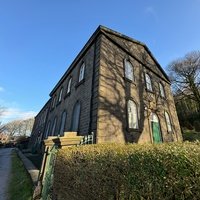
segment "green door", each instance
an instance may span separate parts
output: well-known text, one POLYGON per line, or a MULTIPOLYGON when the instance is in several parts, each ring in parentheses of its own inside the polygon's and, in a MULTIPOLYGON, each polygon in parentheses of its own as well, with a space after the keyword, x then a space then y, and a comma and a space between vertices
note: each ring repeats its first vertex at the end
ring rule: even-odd
POLYGON ((160 131, 159 123, 157 122, 152 122, 152 127, 153 139, 154 143, 161 143, 162 141, 160 131))
POLYGON ((151 121, 152 131, 153 139, 154 143, 161 143, 162 141, 159 122, 157 115, 154 113, 152 113, 151 116, 151 121))

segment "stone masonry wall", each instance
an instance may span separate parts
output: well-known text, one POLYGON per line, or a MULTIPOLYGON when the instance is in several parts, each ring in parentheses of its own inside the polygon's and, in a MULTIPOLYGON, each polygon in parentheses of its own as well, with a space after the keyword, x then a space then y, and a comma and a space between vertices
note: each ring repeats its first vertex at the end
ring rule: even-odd
MULTIPOLYGON (((96 131, 95 121, 94 117, 92 124, 93 124, 92 129, 90 128, 91 124, 90 119, 91 112, 91 108, 92 86, 94 84, 98 88, 98 79, 97 81, 98 74, 98 70, 99 58, 98 54, 99 44, 99 39, 97 39, 97 43, 95 48, 95 41, 83 56, 74 67, 73 69, 56 91, 53 95, 54 98, 55 94, 58 97, 60 89, 63 87, 63 97, 61 103, 57 104, 56 107, 49 112, 48 120, 46 121, 51 121, 51 131, 52 129, 53 121, 55 117, 57 117, 56 136, 59 132, 61 122, 61 118, 63 111, 67 112, 66 124, 64 130, 66 131, 70 131, 71 125, 73 108, 77 101, 80 101, 81 105, 81 109, 79 125, 79 135, 85 135, 90 134, 90 131, 96 131), (80 67, 83 62, 85 62, 85 68, 84 81, 80 84, 78 84, 78 79, 79 71, 80 67), (68 81, 71 76, 72 78, 72 82, 70 95, 66 95, 68 81), (93 66, 95 65, 94 70, 95 68, 95 75, 94 77, 95 79, 93 83, 93 79, 93 66), (95 62, 94 60, 95 57, 95 62)), ((92 102, 94 104, 93 109, 97 103, 94 99, 92 102)), ((95 91, 98 89, 94 89, 93 99, 96 95, 95 91)), ((95 111, 92 112, 95 113, 95 111)))
POLYGON ((148 54, 143 46, 129 41, 127 42, 118 38, 116 41, 119 45, 114 44, 107 36, 103 35, 101 42, 100 62, 99 95, 99 104, 97 130, 97 143, 112 142, 117 142, 121 143, 128 142, 137 142, 142 143, 149 142, 153 142, 150 121, 150 112, 153 112, 157 114, 160 122, 162 136, 164 142, 181 140, 181 133, 173 99, 170 89, 170 84, 162 73, 153 59, 148 54), (128 129, 127 120, 127 102, 129 98, 135 101, 138 107, 139 125, 139 129, 134 131, 128 129), (124 76, 124 59, 129 59, 134 67, 135 81, 131 82, 127 81, 124 76), (153 93, 148 92, 146 91, 144 75, 147 71, 152 80, 153 86, 153 93), (164 113, 166 110, 169 114, 171 119, 173 129, 173 133, 168 133, 164 113), (159 89, 158 85, 159 81, 163 84, 166 95, 166 99, 159 98, 159 89), (137 56, 137 58, 133 57, 124 50, 131 46, 130 53, 137 56))

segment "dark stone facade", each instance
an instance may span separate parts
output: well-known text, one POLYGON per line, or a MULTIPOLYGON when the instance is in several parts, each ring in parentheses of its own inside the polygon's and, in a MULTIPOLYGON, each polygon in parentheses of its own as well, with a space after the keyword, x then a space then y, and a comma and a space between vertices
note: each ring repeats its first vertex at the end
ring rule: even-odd
POLYGON ((170 82, 167 76, 146 45, 133 39, 116 32, 100 25, 77 56, 71 65, 50 94, 50 99, 46 105, 36 117, 32 135, 32 144, 37 136, 43 139, 47 137, 47 128, 48 130, 48 135, 58 135, 61 124, 61 117, 64 110, 67 115, 64 128, 65 133, 71 131, 72 117, 74 106, 77 102, 80 102, 81 108, 77 135, 87 135, 94 131, 95 143, 114 142, 122 143, 129 142, 153 142, 150 120, 150 113, 154 112, 158 117, 160 125, 160 130, 163 142, 176 141, 181 141, 182 139, 180 128, 176 112, 173 97, 170 88, 170 82), (138 112, 138 130, 129 130, 127 120, 127 102, 130 98, 137 104, 138 112), (126 80, 124 72, 124 60, 127 58, 134 67, 134 81, 126 80), (153 90, 152 92, 147 91, 144 75, 147 72, 151 78, 153 90), (172 133, 167 131, 166 121, 164 113, 165 111, 169 114, 172 125, 172 133), (84 79, 78 83, 79 70, 84 61, 85 67, 84 79), (166 98, 160 98, 159 93, 158 82, 162 84, 164 88, 166 98), (66 93, 70 77, 72 80, 70 95, 66 93), (53 122, 56 117, 57 121, 54 133, 50 133, 53 127, 53 122), (62 88, 62 101, 58 101, 59 94, 62 88), (52 108, 52 102, 55 97, 56 101, 54 108, 52 108), (43 118, 44 123, 41 128, 40 118, 43 118), (47 109, 47 114, 44 120, 43 113, 47 109), (48 122, 50 126, 48 129, 48 122))

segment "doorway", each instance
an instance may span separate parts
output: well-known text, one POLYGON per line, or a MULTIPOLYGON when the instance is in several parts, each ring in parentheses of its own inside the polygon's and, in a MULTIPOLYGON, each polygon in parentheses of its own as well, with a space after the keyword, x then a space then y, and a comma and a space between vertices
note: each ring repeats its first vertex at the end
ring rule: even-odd
POLYGON ((160 125, 158 117, 155 113, 152 113, 151 116, 151 122, 152 134, 154 143, 162 143, 162 139, 161 134, 160 125))

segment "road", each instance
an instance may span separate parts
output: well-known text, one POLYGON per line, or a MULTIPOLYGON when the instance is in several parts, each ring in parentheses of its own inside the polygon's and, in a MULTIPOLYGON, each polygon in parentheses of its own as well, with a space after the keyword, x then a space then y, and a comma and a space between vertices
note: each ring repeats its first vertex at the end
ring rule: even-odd
POLYGON ((0 200, 7 200, 8 193, 7 188, 8 190, 8 185, 10 173, 11 167, 11 154, 12 148, 0 148, 0 200))

